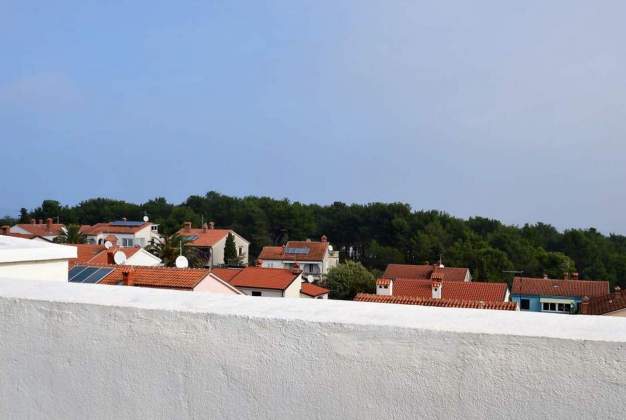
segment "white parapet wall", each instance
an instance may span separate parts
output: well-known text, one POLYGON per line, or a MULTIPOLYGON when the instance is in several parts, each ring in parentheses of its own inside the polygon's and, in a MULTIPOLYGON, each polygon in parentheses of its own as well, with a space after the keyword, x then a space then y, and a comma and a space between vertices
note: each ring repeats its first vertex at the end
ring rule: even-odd
POLYGON ((262 418, 280 419, 379 418, 492 419, 496 418, 597 419, 623 419, 626 405, 626 318, 576 316, 314 300, 213 296, 198 293, 111 286, 70 284, 25 280, 0 280, 0 418, 110 419, 125 418, 168 419, 192 418, 231 419, 262 418))

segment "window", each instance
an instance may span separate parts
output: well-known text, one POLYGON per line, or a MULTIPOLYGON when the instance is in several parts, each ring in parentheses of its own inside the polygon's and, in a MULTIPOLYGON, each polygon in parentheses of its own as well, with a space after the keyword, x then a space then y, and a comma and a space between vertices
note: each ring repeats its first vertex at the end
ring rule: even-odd
POLYGON ((239 247, 239 256, 242 256, 243 254, 243 247, 239 247))
POLYGON ((521 299, 520 302, 520 309, 523 310, 529 310, 530 308, 530 300, 528 299, 521 299))
POLYGON ((571 309, 571 304, 569 303, 544 302, 543 302, 542 305, 542 310, 546 312, 569 313, 570 313, 571 309))
POLYGON ((132 238, 123 238, 122 241, 122 246, 125 247, 131 247, 135 244, 134 243, 132 238))
POLYGON ((251 294, 251 296, 262 296, 262 292, 258 291, 252 291, 251 294))

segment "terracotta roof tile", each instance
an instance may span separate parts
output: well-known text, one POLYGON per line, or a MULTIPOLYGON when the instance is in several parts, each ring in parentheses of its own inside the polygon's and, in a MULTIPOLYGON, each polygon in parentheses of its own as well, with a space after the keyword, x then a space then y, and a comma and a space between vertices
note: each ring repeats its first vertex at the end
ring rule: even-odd
POLYGON ((211 247, 226 237, 232 231, 228 229, 214 229, 192 228, 188 229, 184 228, 177 232, 180 236, 194 239, 187 243, 188 246, 203 247, 211 247))
POLYGON ((310 241, 290 241, 284 246, 267 246, 263 248, 259 256, 259 259, 266 260, 282 260, 305 261, 322 261, 327 253, 329 243, 324 241, 320 242, 310 241), (289 252, 294 249, 306 249, 307 253, 295 253, 289 252))
POLYGON ((588 302, 588 310, 587 314, 592 315, 602 315, 623 309, 626 309, 626 291, 616 291, 616 292, 603 296, 590 298, 588 302))
POLYGON ((513 302, 507 302, 471 301, 452 299, 437 299, 416 297, 404 296, 387 296, 370 294, 358 293, 354 299, 355 301, 364 302, 385 303, 441 307, 458 308, 483 309, 500 310, 507 310, 512 311, 516 310, 516 304, 513 302))
POLYGON ((247 267, 242 269, 213 269, 212 274, 227 282, 233 286, 237 287, 258 288, 268 289, 285 290, 298 278, 299 274, 295 274, 289 269, 270 268, 254 267, 247 267), (233 271, 239 271, 236 273, 233 271))
POLYGON ((557 296, 580 297, 586 296, 591 297, 603 296, 609 294, 609 283, 606 281, 565 280, 545 279, 537 278, 515 277, 513 281, 512 290, 511 294, 522 295, 557 296))
POLYGON ((391 279, 400 278, 409 278, 414 279, 429 280, 434 272, 436 277, 440 277, 441 280, 452 281, 457 281, 461 282, 465 281, 466 276, 469 269, 467 268, 448 267, 440 268, 434 265, 417 265, 395 264, 389 264, 386 269, 382 277, 391 279))
POLYGON ((123 271, 130 272, 135 286, 190 290, 197 286, 201 281, 209 275, 209 269, 184 269, 169 267, 120 266, 108 266, 113 268, 113 272, 106 276, 99 284, 117 285, 123 283, 123 271))
POLYGON ((103 265, 108 264, 108 258, 107 253, 121 251, 129 258, 141 250, 139 247, 126 248, 118 247, 113 247, 108 250, 102 245, 94 244, 72 244, 77 250, 77 258, 75 259, 69 260, 70 267, 75 265, 84 264, 94 264, 103 265))
MULTIPOLYGON (((469 282, 449 281, 443 280, 441 289, 442 295, 442 299, 453 299, 471 301, 505 301, 508 287, 506 283, 469 282)), ((432 280, 400 279, 393 280, 392 291, 393 296, 408 296, 424 298, 432 298, 432 280)))
POLYGON ((110 223, 100 223, 93 225, 81 225, 80 232, 86 235, 96 235, 105 233, 110 234, 133 234, 138 232, 142 230, 147 227, 153 224, 149 222, 146 222, 140 225, 136 226, 117 226, 112 222, 110 223))
POLYGON ((301 286, 301 293, 307 295, 307 296, 316 297, 326 294, 328 294, 330 290, 316 285, 311 283, 303 282, 301 286))
POLYGON ((50 224, 50 227, 46 222, 41 224, 17 224, 17 226, 33 235, 38 236, 56 236, 60 233, 61 229, 65 227, 63 224, 50 224))

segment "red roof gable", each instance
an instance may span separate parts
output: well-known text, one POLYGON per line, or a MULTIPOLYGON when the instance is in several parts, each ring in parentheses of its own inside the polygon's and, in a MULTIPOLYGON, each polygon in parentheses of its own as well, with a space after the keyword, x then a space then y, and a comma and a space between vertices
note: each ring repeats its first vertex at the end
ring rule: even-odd
POLYGON ((114 269, 111 273, 104 278, 99 284, 117 285, 123 283, 123 272, 129 271, 135 286, 179 289, 190 290, 194 288, 205 278, 209 275, 209 269, 193 269, 189 268, 185 269, 166 267, 123 266, 108 266, 114 269))
POLYGON ((142 230, 147 227, 153 225, 149 221, 137 226, 117 226, 113 223, 99 223, 91 226, 89 225, 81 225, 80 232, 86 235, 96 235, 104 233, 121 234, 133 234, 138 232, 142 230))
POLYGON ((457 308, 485 309, 500 310, 508 310, 512 311, 516 310, 516 304, 513 302, 507 302, 497 301, 493 302, 485 301, 473 301, 450 299, 437 299, 416 297, 404 296, 387 296, 370 294, 358 293, 354 299, 356 301, 363 302, 386 303, 414 305, 457 308))
POLYGON ((236 287, 257 288, 267 289, 286 290, 299 276, 299 274, 294 274, 291 270, 287 269, 252 267, 247 267, 242 269, 213 269, 212 274, 236 287), (233 271, 239 271, 236 273, 233 271))
POLYGON ((60 234, 61 229, 65 227, 63 224, 53 224, 42 223, 38 224, 17 224, 16 226, 28 232, 33 235, 38 236, 56 236, 60 234))
POLYGON ((514 277, 511 294, 522 295, 557 296, 580 297, 588 296, 591 297, 603 296, 609 294, 609 283, 605 281, 564 280, 518 277, 514 277))
MULTIPOLYGON (((449 281, 443 280, 441 289, 442 295, 442 299, 452 299, 472 301, 488 301, 503 302, 506 298, 507 291, 508 287, 506 283, 467 282, 449 281)), ((397 279, 393 281, 392 290, 393 296, 406 296, 428 298, 432 298, 432 280, 397 279)))
POLYGON ((220 229, 184 228, 177 232, 180 236, 194 239, 187 243, 188 246, 205 247, 211 247, 226 237, 232 231, 228 229, 220 229))
POLYGON ((589 315, 602 315, 623 309, 626 309, 626 291, 617 291, 608 295, 591 298, 587 303, 583 303, 582 312, 589 315), (585 304, 589 305, 585 308, 585 304))
POLYGON ((259 259, 264 260, 282 260, 305 261, 322 261, 327 253, 329 244, 325 241, 318 242, 310 241, 290 241, 284 246, 267 246, 263 248, 259 256, 259 259), (301 252, 292 252, 297 249, 298 250, 304 250, 301 252))
POLYGON ((311 283, 303 282, 301 286, 301 293, 307 295, 307 296, 316 297, 329 293, 330 290, 316 285, 311 283))
POLYGON ((389 264, 386 269, 382 277, 392 279, 399 278, 429 280, 433 274, 442 280, 464 282, 469 269, 468 268, 446 267, 441 268, 435 265, 417 265, 395 264, 389 264))
POLYGON ((139 251, 139 247, 126 248, 118 247, 113 247, 108 250, 102 245, 92 244, 67 244, 77 248, 77 258, 69 261, 70 267, 75 265, 84 264, 90 264, 105 265, 109 263, 107 254, 110 252, 114 253, 118 251, 122 251, 128 259, 139 251))

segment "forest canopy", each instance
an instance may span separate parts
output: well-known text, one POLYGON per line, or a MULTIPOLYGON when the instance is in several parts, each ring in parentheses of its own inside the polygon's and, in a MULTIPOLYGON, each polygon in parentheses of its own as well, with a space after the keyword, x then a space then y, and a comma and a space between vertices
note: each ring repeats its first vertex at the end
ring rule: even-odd
POLYGON ((569 229, 561 232, 551 225, 541 223, 518 226, 506 225, 496 220, 476 216, 466 220, 438 211, 414 211, 407 203, 348 204, 337 202, 327 205, 306 204, 264 197, 251 196, 240 198, 210 192, 203 196, 191 196, 181 204, 173 204, 162 198, 156 198, 141 204, 103 198, 90 199, 73 206, 64 205, 54 200, 45 200, 40 207, 31 210, 23 209, 17 219, 5 218, 1 220, 5 225, 18 221, 26 223, 33 219, 52 218, 66 224, 92 224, 120 219, 139 220, 147 214, 153 222, 159 224, 162 234, 173 234, 187 220, 198 226, 204 221, 213 220, 218 227, 233 229, 251 242, 250 256, 257 256, 263 246, 282 244, 288 240, 316 239, 325 234, 334 246, 342 252, 342 259, 350 259, 360 262, 370 270, 383 270, 388 263, 424 264, 437 262, 441 258, 446 266, 470 267, 474 279, 490 281, 511 280, 514 270, 529 276, 542 276, 546 274, 553 278, 561 278, 564 272, 579 272, 582 279, 609 280, 612 286, 626 287, 626 236, 602 234, 595 229, 569 229))

